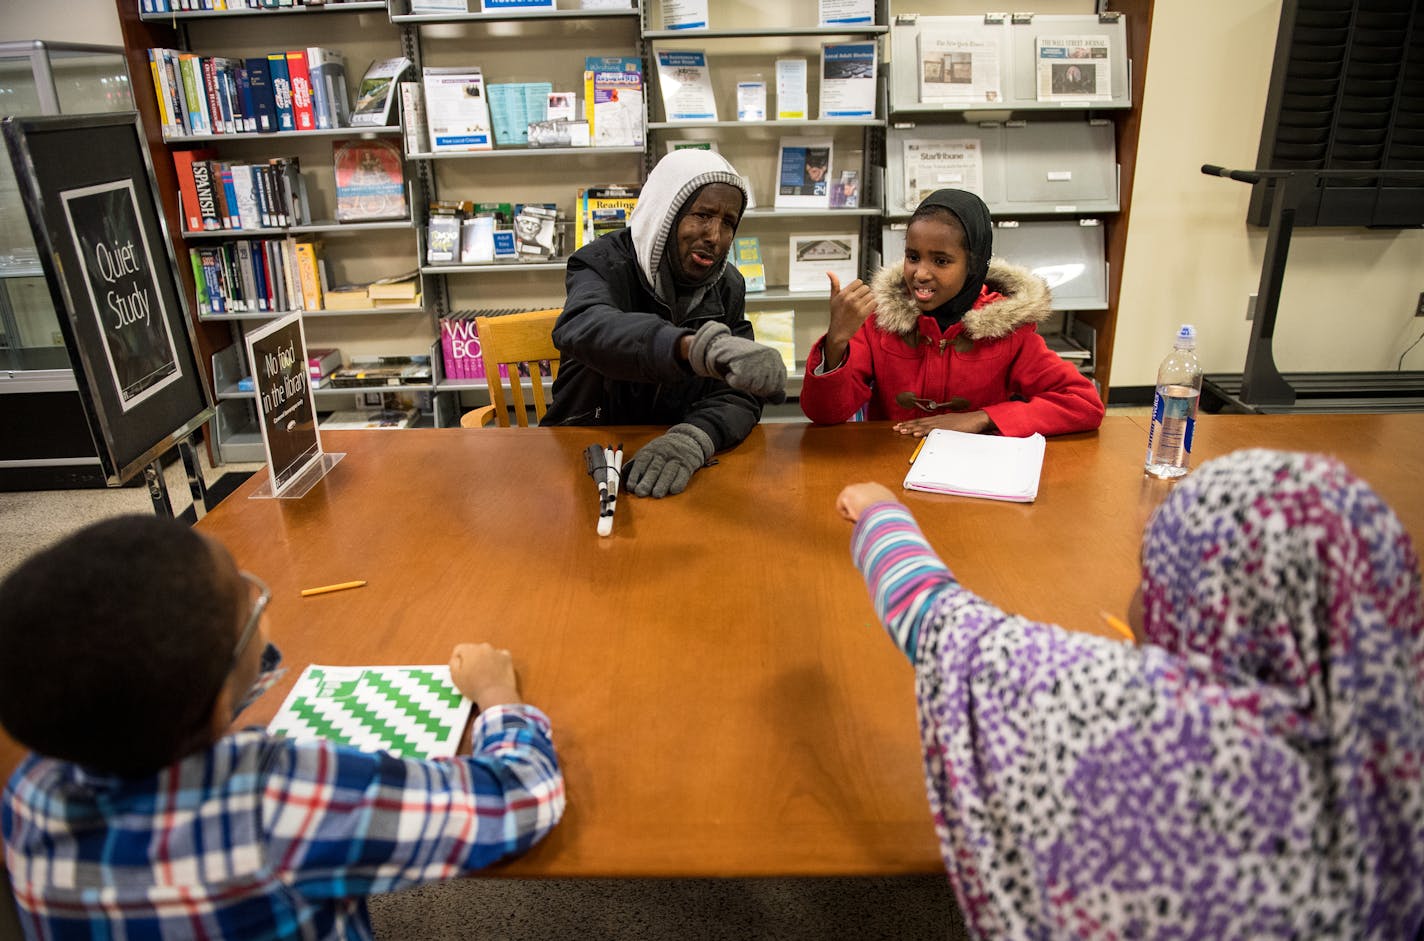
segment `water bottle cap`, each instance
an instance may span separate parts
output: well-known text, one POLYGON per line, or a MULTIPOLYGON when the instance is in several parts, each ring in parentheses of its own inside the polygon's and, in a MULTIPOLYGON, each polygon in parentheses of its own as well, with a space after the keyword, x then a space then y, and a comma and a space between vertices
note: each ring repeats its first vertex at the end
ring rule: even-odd
POLYGON ((1183 324, 1180 328, 1174 342, 1174 348, 1191 349, 1195 347, 1196 333, 1194 325, 1190 324, 1183 324))

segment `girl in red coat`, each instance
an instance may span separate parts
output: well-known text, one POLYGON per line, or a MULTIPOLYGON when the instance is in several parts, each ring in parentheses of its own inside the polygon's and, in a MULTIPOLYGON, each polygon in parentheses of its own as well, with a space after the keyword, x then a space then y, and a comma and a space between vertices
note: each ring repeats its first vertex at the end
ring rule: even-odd
POLYGON ((831 274, 830 322, 826 333, 810 351, 800 400, 803 411, 814 423, 838 423, 848 420, 865 405, 868 419, 893 419, 896 432, 921 438, 934 428, 1020 437, 1036 433, 1049 435, 1091 430, 1099 426, 1105 408, 1092 382, 1049 349, 1035 327, 1052 312, 1048 286, 1028 270, 991 258, 992 222, 987 206, 971 192, 947 189, 930 194, 916 210, 907 228, 903 262, 887 265, 867 284, 858 279, 843 288, 831 274))

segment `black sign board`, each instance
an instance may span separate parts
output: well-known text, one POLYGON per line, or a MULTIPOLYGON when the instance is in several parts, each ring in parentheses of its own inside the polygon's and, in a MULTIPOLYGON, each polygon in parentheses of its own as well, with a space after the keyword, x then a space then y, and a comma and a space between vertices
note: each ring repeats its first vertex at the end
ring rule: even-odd
POLYGON ((137 115, 130 113, 65 117, 5 118, 3 125, 5 139, 66 343, 81 398, 108 483, 121 484, 194 431, 214 414, 194 349, 193 336, 137 115))

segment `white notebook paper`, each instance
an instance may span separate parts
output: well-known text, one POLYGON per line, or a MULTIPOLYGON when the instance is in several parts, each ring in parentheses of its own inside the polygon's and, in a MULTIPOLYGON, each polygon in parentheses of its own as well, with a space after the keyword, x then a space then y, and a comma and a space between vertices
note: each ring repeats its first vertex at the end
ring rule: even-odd
POLYGON ((907 489, 1017 502, 1032 502, 1037 495, 1045 448, 1045 440, 1041 433, 1022 438, 972 434, 935 428, 929 433, 902 486, 907 489))

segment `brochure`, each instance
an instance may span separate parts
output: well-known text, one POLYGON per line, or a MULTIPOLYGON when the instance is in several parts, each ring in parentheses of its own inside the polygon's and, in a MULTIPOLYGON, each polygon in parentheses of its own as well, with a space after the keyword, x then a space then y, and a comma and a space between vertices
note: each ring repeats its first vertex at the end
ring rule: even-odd
POLYGON ((785 138, 781 140, 778 164, 778 182, 774 207, 779 208, 829 208, 829 168, 831 164, 833 139, 785 138))
POLYGON ((636 57, 590 57, 585 60, 585 81, 586 111, 591 129, 593 146, 642 146, 644 141, 644 86, 641 60, 636 57))
POLYGON ((1111 65, 1109 37, 1105 35, 1089 36, 1062 36, 1038 37, 1036 41, 1037 81, 1037 98, 1041 101, 1080 101, 1111 100, 1111 65))
POLYGON ((790 266, 789 289, 794 292, 829 293, 828 272, 835 273, 842 286, 859 277, 859 237, 853 234, 838 234, 822 235, 790 235, 790 266))
POLYGON ((807 71, 806 60, 802 58, 779 58, 775 61, 777 88, 777 120, 803 120, 807 118, 808 101, 807 96, 807 71))
POLYGON ((820 118, 825 119, 867 118, 874 116, 876 97, 876 42, 857 43, 827 43, 822 46, 820 95, 820 118))
POLYGON ((903 483, 906 489, 1016 502, 1032 502, 1037 496, 1045 450, 1045 438, 1040 433, 1021 438, 966 433, 935 428, 928 435, 903 483))
POLYGON ((819 0, 819 26, 870 25, 874 23, 874 0, 819 0))
POLYGON ((860 201, 859 188, 859 171, 854 169, 841 170, 833 181, 830 197, 830 204, 832 208, 859 208, 860 201))
POLYGON ((709 24, 707 0, 662 0, 661 7, 663 28, 669 30, 692 30, 708 28, 709 24))
POLYGON ((948 140, 907 139, 903 142, 904 188, 904 210, 913 211, 926 196, 939 189, 946 188, 962 189, 984 198, 982 152, 980 139, 969 138, 948 140))
POLYGON ((705 52, 701 51, 664 51, 657 52, 659 82, 666 120, 670 122, 691 121, 717 121, 717 112, 705 52))
POLYGON ((766 83, 762 81, 749 81, 737 83, 737 121, 760 122, 765 121, 767 116, 767 96, 766 83))
POLYGON ((351 109, 350 126, 390 126, 395 94, 395 84, 403 73, 412 66, 410 60, 403 56, 373 61, 365 73, 358 88, 355 102, 351 109))
POLYGON ((950 34, 925 31, 919 34, 920 102, 998 102, 1002 100, 999 43, 993 39, 967 38, 950 34))
POLYGON ((759 238, 754 236, 738 237, 734 240, 733 255, 735 266, 743 276, 745 281, 745 292, 750 293, 762 292, 766 291, 765 269, 761 253, 759 238))
POLYGON ((432 153, 492 150, 491 121, 480 67, 428 67, 423 70, 426 113, 432 153))

